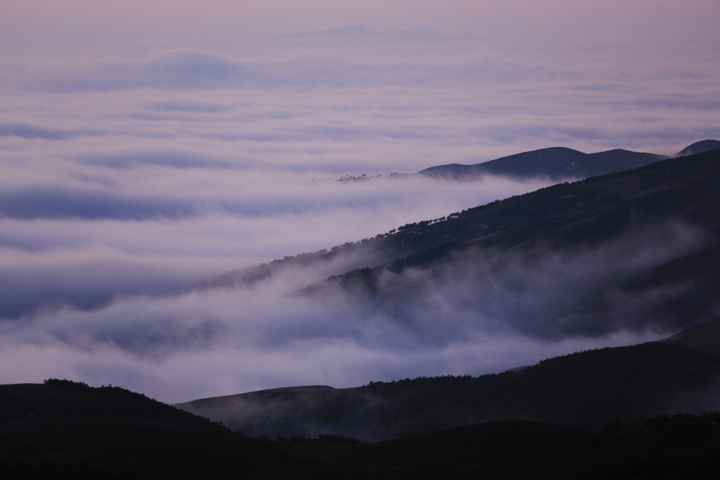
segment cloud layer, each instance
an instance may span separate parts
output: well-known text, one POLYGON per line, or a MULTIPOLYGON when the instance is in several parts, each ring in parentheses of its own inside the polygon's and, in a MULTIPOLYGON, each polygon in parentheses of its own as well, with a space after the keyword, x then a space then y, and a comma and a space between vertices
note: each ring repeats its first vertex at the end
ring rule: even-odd
MULTIPOLYGON (((75 375, 94 383, 123 383, 172 401, 282 385, 329 384, 340 387, 409 376, 451 374, 481 374, 534 363, 541 358, 604 345, 618 345, 656 339, 670 331, 673 323, 657 315, 669 297, 682 292, 682 285, 635 292, 619 290, 617 280, 677 256, 698 244, 697 232, 677 225, 654 230, 633 232, 616 243, 592 251, 545 255, 529 263, 521 258, 504 257, 503 267, 482 255, 460 258, 438 271, 407 270, 401 275, 388 273, 382 281, 390 299, 375 305, 372 299, 331 292, 309 297, 295 294, 300 288, 321 280, 351 259, 334 259, 335 264, 316 264, 288 269, 274 277, 245 288, 217 288, 165 293, 152 290, 171 283, 152 268, 145 284, 128 282, 143 293, 129 292, 90 308, 47 305, 19 319, 0 323, 1 342, 8 365, 6 376, 10 381, 22 375, 75 375)), ((120 267, 106 281, 119 289, 135 272, 125 273, 120 267)), ((104 287, 65 282, 63 287, 91 295, 104 287)), ((78 281, 99 280, 86 265, 78 281)), ((43 285, 44 295, 53 290, 43 285)))
MULTIPOLYGON (((404 322, 395 305, 369 313, 341 296, 319 304, 290 293, 337 271, 337 264, 296 271, 250 290, 192 290, 194 286, 234 269, 375 236, 410 222, 429 219, 548 185, 544 178, 522 184, 498 177, 462 184, 415 178, 387 178, 350 182, 334 181, 343 175, 410 173, 444 163, 475 163, 526 150, 561 145, 589 152, 618 147, 670 155, 696 140, 720 137, 716 113, 720 100, 718 53, 695 44, 578 45, 543 48, 468 38, 418 42, 385 38, 368 42, 282 39, 232 48, 162 48, 61 51, 40 44, 28 55, 6 47, 0 67, 0 326, 3 365, 0 382, 29 382, 54 377, 119 384, 171 401, 295 384, 322 383, 345 386, 417 375, 483 373, 530 363, 551 355, 597 346, 621 344, 658 337, 649 322, 629 320, 592 330, 582 315, 562 316, 602 290, 606 277, 618 274, 625 262, 592 274, 575 267, 599 261, 593 255, 625 258, 615 252, 585 252, 586 257, 548 259, 540 266, 515 265, 521 279, 508 272, 482 284, 476 279, 491 277, 482 264, 437 284, 419 274, 387 282, 429 293, 404 322), (493 302, 477 304, 469 288, 494 291, 493 302), (541 305, 549 317, 536 327, 528 320, 541 305), (529 292, 521 303, 508 300, 513 289, 529 292), (587 290, 568 289, 585 281, 587 290)), ((654 297, 627 299, 620 292, 602 292, 612 313, 628 306, 653 306, 654 297)), ((652 262, 689 244, 679 237, 658 247, 652 262)))

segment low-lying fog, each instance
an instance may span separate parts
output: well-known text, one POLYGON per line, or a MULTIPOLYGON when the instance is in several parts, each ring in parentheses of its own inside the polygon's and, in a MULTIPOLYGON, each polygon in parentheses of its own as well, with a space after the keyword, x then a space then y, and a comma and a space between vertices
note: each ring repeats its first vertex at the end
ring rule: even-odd
MULTIPOLYGON (((362 314, 342 298, 315 300, 287 295, 325 277, 325 267, 289 272, 249 290, 189 290, 194 285, 241 267, 375 236, 407 223, 433 218, 548 185, 545 179, 521 182, 489 177, 480 182, 456 183, 416 178, 391 178, 337 182, 342 175, 410 173, 444 163, 475 163, 536 148, 563 145, 590 153, 617 147, 670 155, 696 140, 720 137, 716 114, 720 99, 715 54, 682 44, 626 49, 581 48, 542 53, 508 49, 477 38, 436 42, 315 43, 277 40, 229 50, 181 49, 115 54, 88 51, 65 55, 39 49, 30 55, 5 48, 0 66, 0 342, 2 353, 0 383, 39 382, 48 377, 70 378, 94 385, 117 384, 171 402, 289 385, 324 384, 341 387, 414 376, 496 372, 576 350, 644 341, 664 334, 643 324, 594 331, 562 329, 545 334, 522 326, 539 306, 563 305, 561 314, 576 303, 569 286, 598 280, 590 259, 593 253, 549 263, 519 284, 508 277, 486 278, 488 305, 456 285, 479 286, 471 281, 433 285, 415 321, 402 321, 386 313, 362 314), (645 63, 636 61, 657 50, 664 53, 645 63)), ((674 252, 684 244, 678 236, 658 250, 674 252)))

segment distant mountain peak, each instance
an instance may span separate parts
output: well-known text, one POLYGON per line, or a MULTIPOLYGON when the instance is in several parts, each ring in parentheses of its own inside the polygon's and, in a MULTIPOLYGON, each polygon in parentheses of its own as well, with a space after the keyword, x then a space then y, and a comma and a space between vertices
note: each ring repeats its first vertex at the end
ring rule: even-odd
MULTIPOLYGON (((636 168, 669 157, 656 154, 617 149, 588 154, 565 147, 550 147, 537 150, 520 153, 476 164, 468 165, 454 163, 430 167, 418 172, 419 175, 456 180, 467 180, 479 178, 486 174, 503 175, 518 178, 547 177, 553 180, 578 179, 636 168)), ((720 149, 720 140, 707 139, 693 143, 677 153, 674 157, 683 157, 720 149)))
POLYGON ((590 154, 565 147, 550 147, 508 156, 478 164, 470 165, 453 164, 430 167, 417 173, 424 176, 460 180, 466 180, 481 177, 486 174, 503 175, 518 178, 546 177, 555 180, 574 178, 578 179, 635 168, 665 158, 659 155, 618 149, 590 154))
POLYGON ((713 150, 720 149, 720 141, 711 139, 706 140, 698 141, 686 147, 675 155, 677 157, 682 157, 713 150))

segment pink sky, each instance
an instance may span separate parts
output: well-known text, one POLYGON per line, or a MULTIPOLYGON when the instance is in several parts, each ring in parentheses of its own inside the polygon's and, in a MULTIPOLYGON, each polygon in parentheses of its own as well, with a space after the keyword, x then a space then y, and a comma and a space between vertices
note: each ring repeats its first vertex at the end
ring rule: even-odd
POLYGON ((12 45, 79 48, 116 46, 128 42, 138 42, 147 47, 172 45, 176 47, 222 45, 230 47, 238 42, 265 40, 276 35, 334 28, 355 24, 379 30, 396 30, 424 25, 450 35, 471 33, 505 41, 517 39, 542 43, 617 44, 653 43, 668 41, 719 42, 720 0, 617 0, 598 2, 571 0, 542 1, 538 0, 483 1, 465 0, 349 0, 340 2, 331 0, 245 0, 241 1, 209 0, 202 2, 183 0, 123 0, 110 2, 94 0, 1 0, 0 5, 0 39, 5 46, 12 45))

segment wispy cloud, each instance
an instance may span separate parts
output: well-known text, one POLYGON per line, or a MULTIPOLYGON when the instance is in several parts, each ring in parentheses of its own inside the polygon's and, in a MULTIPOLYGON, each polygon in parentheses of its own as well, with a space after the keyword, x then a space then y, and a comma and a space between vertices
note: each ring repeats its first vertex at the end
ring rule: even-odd
POLYGON ((26 139, 46 139, 57 140, 70 138, 73 134, 65 131, 49 129, 30 124, 20 123, 8 123, 0 123, 0 137, 9 136, 14 136, 26 139))
MULTIPOLYGON (((287 269, 274 277, 249 287, 193 290, 178 294, 151 291, 171 283, 159 275, 146 279, 147 285, 130 284, 143 291, 142 295, 126 293, 87 310, 72 307, 42 309, 25 318, 0 323, 5 357, 18 361, 33 353, 38 371, 70 373, 95 382, 121 382, 174 400, 275 386, 326 383, 343 386, 406 376, 457 373, 481 374, 536 362, 545 356, 598 346, 623 344, 659 338, 664 333, 662 319, 655 316, 673 289, 664 288, 629 294, 617 289, 617 280, 681 254, 700 240, 692 229, 677 225, 662 229, 650 246, 644 240, 649 232, 639 231, 612 245, 570 254, 551 254, 529 263, 519 257, 504 258, 503 268, 481 254, 457 261, 444 273, 412 270, 383 279, 389 300, 378 308, 366 308, 375 300, 336 294, 311 297, 294 294, 299 288, 322 279, 340 264, 315 264, 287 269)), ((122 269, 104 277, 85 267, 78 279, 100 285, 86 293, 102 292, 102 280, 119 285, 125 280, 122 269)), ((82 283, 69 286, 70 290, 87 287, 82 283)))

